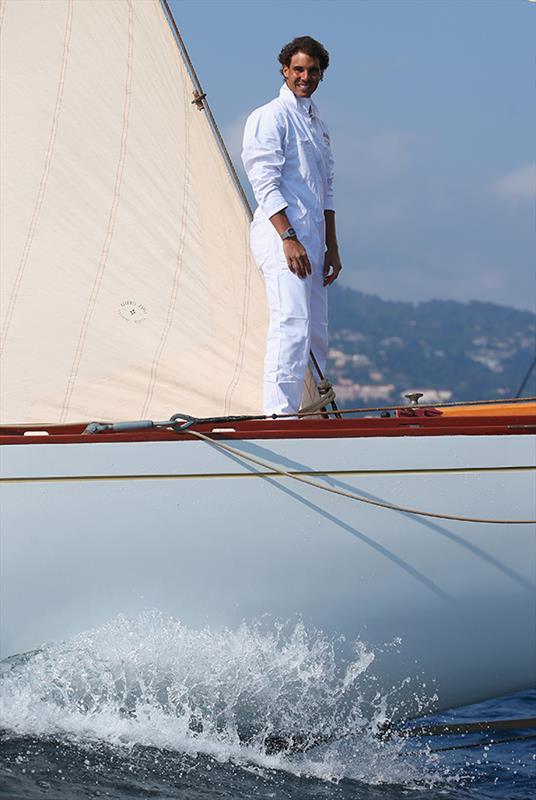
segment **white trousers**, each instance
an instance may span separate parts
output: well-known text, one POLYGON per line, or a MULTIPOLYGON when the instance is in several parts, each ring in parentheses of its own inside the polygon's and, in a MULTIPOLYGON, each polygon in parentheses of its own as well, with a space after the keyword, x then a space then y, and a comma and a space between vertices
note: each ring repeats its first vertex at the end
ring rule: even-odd
POLYGON ((269 221, 254 219, 251 230, 251 249, 264 278, 270 315, 264 370, 264 413, 268 415, 275 414, 295 414, 300 408, 309 356, 309 349, 313 350, 321 370, 324 371, 328 346, 328 327, 327 288, 323 286, 323 265, 325 249, 324 225, 301 221, 294 224, 300 241, 306 249, 312 268, 312 275, 304 279, 298 277, 289 270, 283 250, 283 242, 269 221))

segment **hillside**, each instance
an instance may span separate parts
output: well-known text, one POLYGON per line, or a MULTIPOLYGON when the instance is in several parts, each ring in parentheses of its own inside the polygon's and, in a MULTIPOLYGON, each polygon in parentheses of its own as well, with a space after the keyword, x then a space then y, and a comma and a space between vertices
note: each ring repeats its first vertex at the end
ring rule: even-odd
MULTIPOLYGON (((330 351, 326 373, 336 387, 338 402, 341 407, 397 404, 407 390, 425 391, 425 399, 431 402, 514 397, 534 355, 536 344, 536 315, 530 312, 478 301, 464 302, 434 300, 417 304, 388 301, 347 288, 334 285, 330 290, 330 351)), ((523 393, 524 397, 536 395, 536 369, 523 393)))

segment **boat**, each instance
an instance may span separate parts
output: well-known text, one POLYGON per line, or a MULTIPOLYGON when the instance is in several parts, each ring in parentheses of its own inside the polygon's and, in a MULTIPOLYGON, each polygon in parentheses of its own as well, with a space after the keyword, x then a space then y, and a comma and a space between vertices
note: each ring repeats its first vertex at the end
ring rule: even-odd
POLYGON ((262 282, 249 251, 249 208, 166 0, 58 1, 52 4, 8 0, 2 7, 4 142, 3 274, 1 447, 2 657, 25 653, 124 615, 131 617, 153 608, 194 628, 216 630, 292 621, 345 642, 349 652, 360 643, 374 655, 367 667, 370 695, 381 697, 387 718, 406 718, 531 687, 536 684, 535 440, 536 404, 529 402, 430 407, 413 396, 406 407, 365 411, 361 417, 329 414, 309 372, 304 402, 317 408, 298 419, 266 419, 260 412, 266 313, 262 282))

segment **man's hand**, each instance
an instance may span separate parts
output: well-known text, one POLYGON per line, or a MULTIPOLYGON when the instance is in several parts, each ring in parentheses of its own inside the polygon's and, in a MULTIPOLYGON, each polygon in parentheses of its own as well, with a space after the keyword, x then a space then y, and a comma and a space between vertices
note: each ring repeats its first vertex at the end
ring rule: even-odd
POLYGON ((342 268, 342 266, 339 254, 338 248, 335 246, 327 249, 324 260, 323 273, 323 285, 327 287, 336 280, 342 268))
POLYGON ((296 239, 286 239, 283 243, 283 248, 289 270, 300 278, 305 278, 312 273, 310 262, 306 251, 302 244, 296 239))

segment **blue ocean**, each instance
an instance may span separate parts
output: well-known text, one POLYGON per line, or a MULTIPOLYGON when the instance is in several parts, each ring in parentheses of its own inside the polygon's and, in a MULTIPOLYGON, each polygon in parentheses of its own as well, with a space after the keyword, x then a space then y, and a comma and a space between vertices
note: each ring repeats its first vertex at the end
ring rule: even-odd
MULTIPOLYGON (((257 798, 342 798, 358 800, 497 798, 528 800, 536 793, 536 730, 527 730, 441 735, 404 735, 398 730, 385 734, 385 710, 397 695, 360 699, 359 687, 367 684, 367 671, 375 652, 357 642, 352 663, 342 673, 337 664, 335 642, 318 631, 309 631, 300 621, 292 626, 245 625, 233 631, 193 630, 154 611, 135 619, 120 617, 101 627, 0 663, 2 706, 0 720, 1 743, 0 797, 12 800, 19 798, 179 798, 186 800, 257 798), (291 734, 283 742, 276 737, 281 729, 291 734)), ((536 717, 536 689, 425 718, 427 723, 536 717)))

